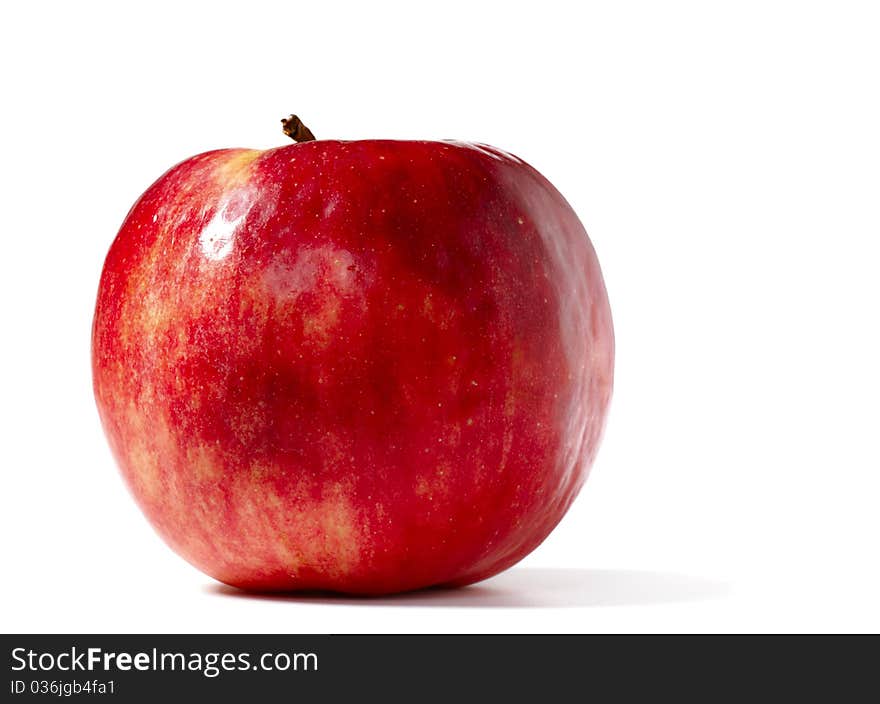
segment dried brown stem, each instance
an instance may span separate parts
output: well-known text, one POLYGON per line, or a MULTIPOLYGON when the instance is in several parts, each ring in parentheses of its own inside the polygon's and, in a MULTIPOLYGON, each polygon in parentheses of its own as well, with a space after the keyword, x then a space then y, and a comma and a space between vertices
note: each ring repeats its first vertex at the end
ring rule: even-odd
POLYGON ((281 120, 283 132, 296 142, 315 141, 315 136, 302 122, 297 116, 291 114, 290 116, 281 120))

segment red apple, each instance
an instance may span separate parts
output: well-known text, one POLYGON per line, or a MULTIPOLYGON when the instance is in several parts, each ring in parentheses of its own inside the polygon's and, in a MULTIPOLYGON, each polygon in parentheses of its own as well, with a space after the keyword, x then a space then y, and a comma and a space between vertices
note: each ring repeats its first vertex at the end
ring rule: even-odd
MULTIPOLYGON (((499 573, 531 552, 559 522, 584 482, 600 441, 612 386, 614 334, 600 266, 581 222, 557 190, 540 173, 509 153, 485 145, 447 141, 308 141, 268 150, 226 149, 200 154, 172 168, 147 190, 127 215, 103 266, 93 326, 92 361, 97 407, 115 458, 138 504, 164 540, 193 565, 226 584, 256 590, 326 590, 363 594, 391 593, 435 585, 465 585, 499 573)), ((311 136, 292 119, 285 130, 301 140, 311 136)))

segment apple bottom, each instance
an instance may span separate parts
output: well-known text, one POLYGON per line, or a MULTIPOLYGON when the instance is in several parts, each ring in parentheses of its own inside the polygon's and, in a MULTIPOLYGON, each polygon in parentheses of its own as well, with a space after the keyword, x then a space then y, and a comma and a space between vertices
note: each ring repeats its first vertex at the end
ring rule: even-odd
POLYGON ((223 451, 189 443, 182 451, 167 426, 150 435, 149 447, 128 448, 125 458, 143 458, 152 471, 134 471, 136 466, 122 457, 120 464, 138 503, 164 540, 179 554, 208 575, 231 586, 252 591, 331 591, 351 594, 378 595, 436 586, 462 586, 485 579, 516 563, 541 543, 563 516, 586 477, 587 456, 578 458, 577 448, 544 448, 543 458, 518 447, 514 423, 494 441, 486 437, 475 452, 482 453, 480 463, 422 462, 432 470, 409 473, 380 468, 360 475, 337 466, 335 474, 283 470, 265 459, 243 467, 223 461, 223 451), (564 473, 558 469, 566 459, 574 460, 564 473))

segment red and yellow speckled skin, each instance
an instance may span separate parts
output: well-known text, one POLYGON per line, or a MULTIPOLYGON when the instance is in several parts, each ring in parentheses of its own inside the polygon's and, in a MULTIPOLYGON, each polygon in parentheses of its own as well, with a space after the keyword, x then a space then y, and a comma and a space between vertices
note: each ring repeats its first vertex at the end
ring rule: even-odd
POLYGON ((559 193, 538 172, 511 155, 479 144, 377 141, 309 141, 266 151, 230 149, 200 154, 167 171, 134 205, 108 253, 101 278, 93 329, 93 375, 98 409, 115 458, 138 504, 168 545, 201 570, 227 584, 258 590, 327 590, 366 594, 390 593, 441 584, 462 585, 486 578, 517 562, 536 547, 561 519, 586 478, 600 439, 612 388, 613 336, 609 306, 597 259, 580 221, 559 193))

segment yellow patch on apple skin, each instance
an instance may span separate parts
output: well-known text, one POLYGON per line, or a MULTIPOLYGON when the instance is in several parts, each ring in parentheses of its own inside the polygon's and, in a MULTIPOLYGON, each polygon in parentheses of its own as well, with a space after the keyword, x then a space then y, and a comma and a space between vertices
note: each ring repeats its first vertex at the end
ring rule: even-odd
POLYGON ((317 349, 322 350, 327 348, 332 340, 339 318, 341 304, 338 297, 332 295, 327 297, 320 309, 312 313, 306 313, 303 317, 303 335, 304 339, 314 344, 317 349))
POLYGON ((124 452, 128 478, 133 492, 141 502, 152 504, 163 501, 165 490, 162 469, 163 459, 173 455, 176 449, 167 423, 162 415, 157 417, 153 411, 152 388, 148 387, 147 392, 136 402, 132 400, 127 403, 121 416, 123 435, 127 440, 124 452))
POLYGON ((146 332, 153 332, 158 330, 167 326, 170 316, 170 312, 167 305, 163 302, 158 294, 154 289, 146 290, 144 297, 140 301, 142 308, 141 307, 140 326, 146 332))
POLYGON ((221 186, 226 187, 245 182, 249 177, 251 164, 262 154, 262 150, 245 149, 241 150, 237 150, 225 159, 217 164, 214 174, 221 186))
POLYGON ((265 291, 260 280, 250 276, 241 283, 238 314, 240 320, 249 320, 254 329, 262 331, 268 324, 270 310, 272 306, 272 298, 265 295, 265 291))
POLYGON ((222 468, 217 457, 206 448, 196 447, 181 450, 180 440, 165 413, 157 402, 153 388, 147 384, 142 389, 137 402, 130 402, 121 416, 121 435, 126 438, 122 462, 123 473, 137 501, 151 518, 159 532, 173 548, 197 565, 216 547, 212 538, 217 532, 215 528, 223 515, 221 482, 217 479, 222 468))
POLYGON ((144 261, 130 276, 127 282, 127 292, 123 299, 123 306, 119 326, 120 336, 124 344, 128 345, 144 337, 143 343, 152 347, 160 330, 167 324, 169 313, 159 294, 152 286, 148 274, 154 262, 150 260, 151 250, 144 261))
POLYGON ((279 471, 270 464, 256 462, 244 473, 234 494, 234 509, 240 538, 232 549, 242 550, 236 558, 239 567, 253 560, 256 567, 265 568, 265 550, 272 550, 272 561, 287 574, 295 578, 304 569, 334 579, 352 573, 361 564, 364 544, 364 528, 354 501, 353 486, 350 482, 338 482, 325 485, 316 499, 314 490, 316 479, 304 478, 296 484, 281 491, 277 482, 279 471))
POLYGON ((259 462, 254 462, 249 469, 250 481, 254 484, 258 485, 262 483, 272 476, 272 469, 270 465, 259 462))
POLYGON ((225 515, 223 486, 226 469, 220 452, 211 446, 200 444, 185 445, 174 431, 166 414, 152 396, 152 387, 146 387, 139 404, 132 404, 125 418, 125 432, 130 441, 125 453, 125 473, 135 497, 153 519, 160 534, 182 555, 197 564, 218 547, 215 537, 221 534, 217 529, 225 515))
POLYGON ((188 447, 186 451, 186 466, 188 473, 199 483, 214 483, 221 479, 224 473, 223 460, 219 452, 212 447, 202 444, 196 444, 188 447))
POLYGON ((162 497, 162 485, 160 473, 155 460, 155 454, 145 441, 135 436, 127 450, 127 461, 132 470, 131 476, 132 490, 136 496, 149 504, 160 501, 162 497))
POLYGON ((357 512, 351 501, 351 488, 338 482, 325 491, 321 501, 316 507, 315 521, 318 532, 323 538, 323 545, 317 544, 317 557, 334 556, 337 576, 346 575, 358 563, 361 551, 360 526, 357 517, 357 512))

